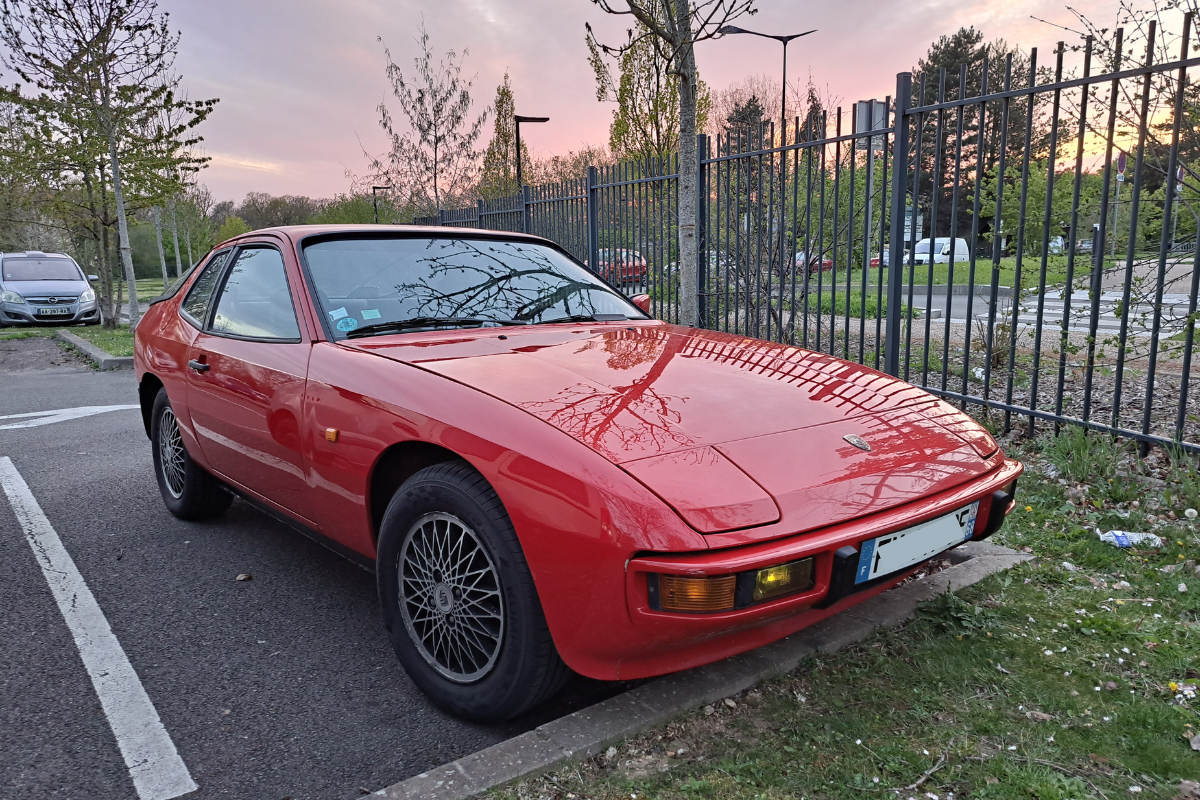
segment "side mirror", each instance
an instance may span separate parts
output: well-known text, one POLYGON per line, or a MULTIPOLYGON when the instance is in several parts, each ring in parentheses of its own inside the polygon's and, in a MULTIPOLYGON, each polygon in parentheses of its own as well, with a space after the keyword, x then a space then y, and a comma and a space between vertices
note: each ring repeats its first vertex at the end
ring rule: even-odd
POLYGON ((97 282, 100 280, 98 275, 90 274, 86 276, 89 282, 97 282))
POLYGON ((650 313, 650 303, 651 297, 647 294, 640 294, 632 297, 631 300, 639 309, 648 314, 650 313))

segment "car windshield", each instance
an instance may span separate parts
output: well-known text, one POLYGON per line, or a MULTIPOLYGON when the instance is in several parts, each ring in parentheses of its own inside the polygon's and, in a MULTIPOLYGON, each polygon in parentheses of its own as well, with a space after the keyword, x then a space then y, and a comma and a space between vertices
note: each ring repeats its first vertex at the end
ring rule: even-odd
POLYGON ((8 256, 3 259, 2 265, 4 281, 82 281, 83 279, 74 261, 64 257, 46 257, 8 256))
POLYGON ((558 250, 535 243, 481 239, 427 238, 347 238, 315 242, 304 247, 304 254, 323 311, 334 328, 344 334, 369 326, 386 333, 388 323, 426 321, 429 328, 441 325, 530 324, 572 320, 580 317, 645 318, 638 308, 558 250))
POLYGON ((918 254, 928 254, 930 245, 928 240, 922 240, 916 244, 915 252, 918 254))

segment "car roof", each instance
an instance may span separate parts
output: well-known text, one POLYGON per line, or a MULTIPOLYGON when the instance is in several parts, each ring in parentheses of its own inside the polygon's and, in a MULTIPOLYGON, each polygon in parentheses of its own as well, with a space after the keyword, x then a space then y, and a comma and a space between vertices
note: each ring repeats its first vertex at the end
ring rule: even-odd
POLYGON ((218 244, 214 250, 263 235, 272 235, 290 240, 294 245, 309 237, 342 234, 395 234, 407 236, 424 234, 433 237, 447 238, 468 235, 472 238, 486 238, 500 240, 518 240, 533 243, 556 245, 547 239, 529 234, 473 228, 384 224, 319 224, 307 225, 280 226, 255 230, 218 244))

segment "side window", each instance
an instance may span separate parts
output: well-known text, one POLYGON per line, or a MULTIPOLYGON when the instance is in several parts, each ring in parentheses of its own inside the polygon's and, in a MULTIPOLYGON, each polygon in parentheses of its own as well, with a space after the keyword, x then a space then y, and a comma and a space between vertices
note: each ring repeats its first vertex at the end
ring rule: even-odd
POLYGON ((215 315, 211 327, 212 332, 261 339, 299 340, 300 335, 281 254, 275 249, 263 247, 240 249, 218 296, 215 315))
POLYGON ((232 250, 225 250, 214 255, 209 261, 185 298, 181 309, 191 321, 199 327, 203 327, 208 315, 214 288, 221 271, 232 250))

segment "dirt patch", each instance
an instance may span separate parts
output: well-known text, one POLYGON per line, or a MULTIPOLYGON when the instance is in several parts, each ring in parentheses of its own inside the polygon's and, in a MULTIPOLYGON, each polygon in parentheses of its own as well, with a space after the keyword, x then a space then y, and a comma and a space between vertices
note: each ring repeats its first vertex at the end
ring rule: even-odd
POLYGON ((62 347, 56 339, 37 337, 33 338, 0 340, 0 373, 20 372, 39 370, 88 370, 87 362, 77 353, 62 347))

